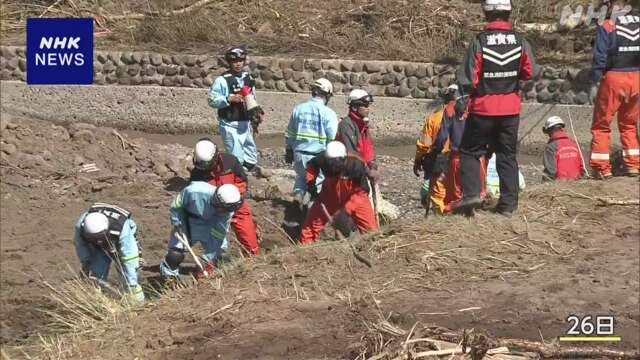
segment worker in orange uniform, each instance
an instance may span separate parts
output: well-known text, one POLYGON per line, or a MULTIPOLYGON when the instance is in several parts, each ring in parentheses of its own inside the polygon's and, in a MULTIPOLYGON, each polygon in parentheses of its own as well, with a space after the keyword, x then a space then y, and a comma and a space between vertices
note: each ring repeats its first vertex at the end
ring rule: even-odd
MULTIPOLYGON (((413 172, 418 177, 421 171, 424 171, 424 181, 421 188, 420 195, 421 203, 425 209, 425 216, 427 216, 431 207, 436 214, 441 214, 444 212, 446 191, 445 178, 445 171, 437 166, 438 162, 438 155, 433 149, 434 143, 444 118, 451 118, 455 116, 455 96, 457 92, 457 85, 450 85, 443 95, 444 104, 437 110, 429 115, 426 119, 421 132, 420 137, 416 142, 416 152, 414 160, 413 172)), ((444 156, 448 158, 449 148, 449 141, 446 142, 441 150, 444 156)))
MULTIPOLYGON (((196 144, 194 154, 194 168, 191 173, 190 181, 205 181, 212 185, 218 187, 224 184, 234 184, 243 196, 247 189, 247 176, 242 166, 234 155, 224 152, 218 151, 216 145, 209 139, 205 138, 200 140, 196 144)), ((247 201, 243 199, 242 203, 239 208, 235 210, 231 222, 237 238, 247 252, 252 255, 259 255, 259 248, 257 240, 256 225, 254 222, 251 209, 247 201)))
POLYGON ((327 222, 332 222, 331 218, 338 210, 343 209, 348 215, 352 217, 357 227, 360 232, 369 232, 377 229, 377 224, 375 214, 368 196, 369 188, 367 177, 367 165, 356 155, 347 153, 345 145, 338 141, 332 141, 327 146, 325 152, 309 161, 307 167, 307 190, 311 195, 314 201, 302 226, 300 240, 300 244, 305 245, 314 242, 327 222), (321 170, 325 177, 320 193, 318 195, 315 180, 321 170))
POLYGON ((598 26, 593 51, 592 84, 591 95, 593 100, 595 94, 593 120, 591 129, 592 135, 590 165, 594 170, 597 178, 608 180, 612 175, 609 157, 610 133, 610 125, 614 115, 618 112, 618 123, 623 151, 624 174, 630 176, 638 176, 640 172, 640 148, 638 136, 638 122, 640 118, 640 17, 636 9, 621 16, 620 11, 628 1, 616 1, 604 1, 602 5, 609 5, 612 16, 598 26))

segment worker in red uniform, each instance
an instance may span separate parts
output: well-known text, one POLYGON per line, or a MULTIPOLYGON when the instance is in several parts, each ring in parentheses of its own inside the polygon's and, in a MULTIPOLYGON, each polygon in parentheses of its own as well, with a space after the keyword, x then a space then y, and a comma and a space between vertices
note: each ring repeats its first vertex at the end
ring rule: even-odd
POLYGON ((369 129, 369 118, 370 106, 373 102, 373 97, 362 89, 354 89, 348 95, 347 102, 349 109, 348 115, 342 119, 338 125, 338 131, 335 139, 341 142, 346 146, 347 152, 357 154, 365 163, 369 172, 369 176, 373 181, 377 180, 377 167, 372 139, 369 129))
MULTIPOLYGON (((592 80, 592 98, 595 93, 593 120, 591 129, 592 135, 590 165, 594 170, 597 177, 601 179, 609 179, 612 175, 609 155, 610 135, 610 125, 614 115, 618 112, 618 127, 620 132, 623 155, 624 174, 631 176, 638 176, 640 172, 640 148, 638 136, 638 122, 640 118, 640 17, 636 9, 626 15, 617 15, 618 11, 614 9, 613 13, 615 17, 605 20, 602 25, 598 26, 593 51, 592 80)), ((604 6, 622 8, 627 1, 603 1, 604 6)))
POLYGON ((338 210, 343 209, 348 215, 352 217, 357 227, 360 232, 368 232, 377 229, 375 214, 368 197, 369 187, 367 180, 367 169, 365 164, 357 155, 347 154, 344 144, 334 140, 327 145, 325 152, 309 161, 307 167, 307 190, 315 199, 302 226, 300 240, 300 244, 305 245, 314 242, 325 225, 333 220, 331 218, 338 210), (315 180, 320 170, 324 174, 325 179, 322 185, 321 191, 318 195, 315 180))
POLYGON ((480 158, 487 155, 489 150, 494 151, 496 155, 496 166, 500 181, 500 197, 495 209, 496 213, 509 217, 517 210, 518 204, 519 180, 517 158, 517 143, 521 106, 521 97, 519 93, 519 81, 536 77, 540 70, 535 62, 530 45, 520 34, 512 30, 509 21, 512 5, 510 0, 483 0, 482 6, 487 22, 483 31, 479 33, 471 43, 456 76, 458 84, 463 94, 469 94, 468 114, 460 146, 460 162, 463 197, 455 211, 471 216, 475 209, 482 206, 480 173, 481 169, 480 158))
MULTIPOLYGON (((243 196, 247 189, 247 176, 242 166, 235 156, 227 153, 218 151, 214 143, 209 139, 205 138, 200 140, 196 144, 194 154, 194 168, 191 173, 190 181, 206 181, 212 185, 218 187, 224 184, 234 184, 243 196)), ((259 255, 259 248, 257 240, 256 226, 254 222, 251 209, 247 201, 245 199, 239 208, 234 212, 231 223, 237 238, 247 252, 252 255, 259 255)))
POLYGON ((558 116, 551 116, 545 122, 543 128, 543 132, 549 136, 549 140, 545 148, 543 161, 544 165, 544 180, 576 180, 580 178, 584 171, 583 159, 577 144, 569 138, 564 129, 565 125, 564 121, 558 116))

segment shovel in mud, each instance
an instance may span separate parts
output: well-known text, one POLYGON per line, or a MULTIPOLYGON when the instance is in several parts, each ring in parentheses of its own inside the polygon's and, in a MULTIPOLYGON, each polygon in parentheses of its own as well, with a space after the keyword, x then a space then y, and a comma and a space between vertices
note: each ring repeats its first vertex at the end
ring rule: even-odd
MULTIPOLYGON (((346 240, 344 236, 341 232, 336 226, 334 222, 334 218, 330 215, 324 203, 318 200, 321 208, 330 225, 332 225, 336 231, 337 236, 340 241, 344 241, 346 240)), ((356 259, 364 264, 370 268, 372 267, 371 261, 360 255, 353 244, 349 242, 353 254, 356 259)))
POLYGON ((185 234, 180 231, 176 231, 175 234, 176 238, 182 243, 191 255, 193 258, 196 264, 201 271, 202 273, 205 277, 209 275, 206 269, 204 268, 199 259, 193 250, 191 246, 190 246, 185 234))

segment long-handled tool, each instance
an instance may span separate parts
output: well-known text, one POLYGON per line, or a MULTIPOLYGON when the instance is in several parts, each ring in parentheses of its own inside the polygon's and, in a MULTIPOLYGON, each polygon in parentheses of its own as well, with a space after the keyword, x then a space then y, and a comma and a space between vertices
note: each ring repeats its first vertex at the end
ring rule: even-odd
POLYGON ((570 110, 567 110, 569 120, 571 129, 574 139, 576 142, 581 159, 583 164, 584 174, 587 178, 591 177, 587 169, 586 164, 581 148, 579 140, 576 135, 573 124, 570 110))
POLYGON ((185 234, 180 231, 176 231, 175 234, 176 238, 182 243, 191 255, 193 258, 196 264, 200 269, 205 277, 209 275, 206 269, 204 268, 199 259, 193 250, 191 246, 190 246, 185 234))

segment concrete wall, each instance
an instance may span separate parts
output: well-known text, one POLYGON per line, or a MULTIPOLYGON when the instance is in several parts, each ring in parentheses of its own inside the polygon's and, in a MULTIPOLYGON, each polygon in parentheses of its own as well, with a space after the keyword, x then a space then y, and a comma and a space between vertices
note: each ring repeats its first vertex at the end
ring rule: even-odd
MULTIPOLYGON (((207 105, 207 89, 153 86, 28 86, 19 81, 1 81, 0 86, 0 102, 2 112, 20 116, 24 115, 61 123, 84 122, 127 129, 167 133, 202 132, 217 131, 215 112, 207 105)), ((425 99, 378 97, 372 107, 372 121, 374 137, 403 139, 410 142, 417 136, 432 101, 425 99)), ((523 145, 541 146, 546 140, 541 131, 543 119, 551 115, 559 115, 567 120, 570 112, 578 136, 584 144, 590 140, 591 106, 553 105, 532 103, 523 105, 520 133, 523 145)), ((283 134, 292 108, 295 104, 308 99, 308 94, 258 91, 258 97, 268 116, 260 131, 266 134, 283 134)), ((339 95, 333 98, 330 104, 340 116, 346 115, 345 96, 339 95)))
MULTIPOLYGON (((443 64, 388 61, 371 61, 260 57, 251 57, 248 66, 257 80, 258 90, 299 93, 306 93, 314 79, 325 77, 333 82, 336 93, 347 93, 354 88, 365 88, 374 95, 418 99, 437 99, 439 90, 451 84, 454 78, 455 67, 443 64)), ((144 52, 109 52, 99 51, 94 54, 94 84, 99 85, 150 85, 191 88, 207 88, 224 69, 224 61, 215 56, 173 55, 144 52)), ((587 104, 588 69, 581 69, 544 66, 540 80, 523 82, 521 86, 524 100, 528 102, 571 104, 587 104)), ((0 46, 0 79, 26 81, 25 48, 0 46)))

